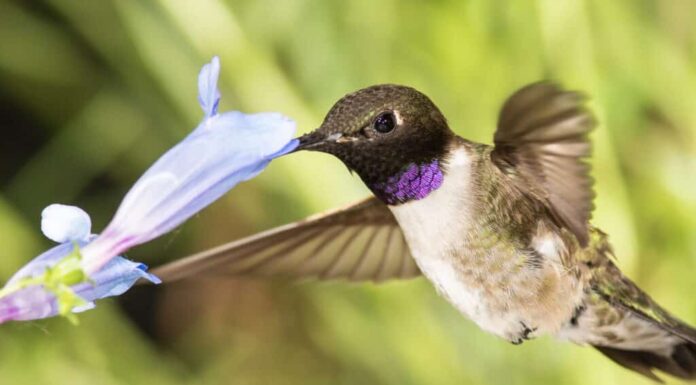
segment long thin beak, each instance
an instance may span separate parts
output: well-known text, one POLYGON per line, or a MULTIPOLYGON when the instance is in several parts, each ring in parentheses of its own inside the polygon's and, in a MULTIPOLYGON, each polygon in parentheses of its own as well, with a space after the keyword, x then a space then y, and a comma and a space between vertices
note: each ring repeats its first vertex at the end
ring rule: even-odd
POLYGON ((308 150, 321 151, 321 147, 328 142, 332 142, 336 140, 340 135, 333 134, 328 136, 324 133, 323 133, 316 130, 299 137, 299 144, 293 152, 301 150, 308 150))

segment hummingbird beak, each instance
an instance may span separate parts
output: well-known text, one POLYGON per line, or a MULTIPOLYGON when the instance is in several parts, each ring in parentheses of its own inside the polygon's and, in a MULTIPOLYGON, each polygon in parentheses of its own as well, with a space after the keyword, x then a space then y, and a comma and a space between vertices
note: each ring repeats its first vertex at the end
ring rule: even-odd
POLYGON ((316 130, 299 137, 299 144, 293 152, 301 150, 305 150, 322 151, 322 147, 326 144, 332 142, 336 142, 340 137, 341 139, 342 134, 336 133, 328 135, 322 132, 316 130))

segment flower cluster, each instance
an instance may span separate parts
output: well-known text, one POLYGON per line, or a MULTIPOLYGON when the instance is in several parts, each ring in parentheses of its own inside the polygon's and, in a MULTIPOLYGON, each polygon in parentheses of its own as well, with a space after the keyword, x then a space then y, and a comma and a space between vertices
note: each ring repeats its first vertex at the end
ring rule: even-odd
POLYGON ((93 274, 86 276, 81 265, 80 248, 95 238, 90 232, 91 225, 89 216, 78 207, 53 204, 42 211, 42 230, 46 236, 61 244, 43 253, 17 272, 0 292, 0 323, 9 320, 28 320, 53 316, 59 314, 68 315, 93 308, 96 299, 120 295, 133 285, 138 279, 143 278, 155 283, 160 283, 159 278, 147 273, 147 267, 143 264, 136 263, 119 256, 110 259, 104 267, 93 274))
POLYGON ((145 265, 130 261, 120 256, 126 250, 167 233, 216 200, 240 182, 252 178, 262 171, 271 160, 295 149, 299 143, 293 138, 295 130, 294 122, 278 113, 244 114, 236 111, 217 113, 220 96, 217 85, 220 68, 219 59, 215 58, 201 70, 198 78, 199 102, 205 114, 204 119, 195 130, 156 161, 141 177, 128 192, 110 223, 100 235, 90 234, 91 220, 85 212, 76 207, 57 205, 47 206, 42 215, 42 229, 45 235, 60 244, 37 257, 16 273, 0 291, 0 323, 10 320, 25 320, 43 318, 59 314, 66 315, 92 308, 96 299, 122 294, 141 278, 160 283, 156 277, 148 273, 145 265))

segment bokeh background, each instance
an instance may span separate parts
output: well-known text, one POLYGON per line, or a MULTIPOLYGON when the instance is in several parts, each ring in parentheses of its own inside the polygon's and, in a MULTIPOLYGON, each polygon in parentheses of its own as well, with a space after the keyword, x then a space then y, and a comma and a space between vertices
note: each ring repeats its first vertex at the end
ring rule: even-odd
MULTIPOLYGON (((376 83, 394 82, 414 86, 429 95, 442 109, 456 132, 470 139, 490 143, 499 106, 507 95, 528 82, 549 78, 588 93, 601 124, 593 136, 596 147, 592 161, 598 196, 593 222, 611 235, 622 269, 675 314, 696 324, 696 39, 696 3, 689 0, 485 1, 340 1, 278 0, 202 1, 71 0, 27 1, 0 0, 0 282, 50 244, 38 231, 41 208, 54 202, 80 205, 92 215, 95 231, 105 226, 129 186, 163 152, 186 135, 202 116, 196 101, 196 74, 213 55, 221 56, 222 110, 279 111, 296 118, 301 133, 316 127, 336 99, 353 90, 376 83)), ((441 300, 424 279, 383 284, 303 283, 241 279, 232 281, 208 280, 151 288, 139 287, 120 299, 102 301, 96 310, 81 315, 78 328, 61 319, 0 326, 0 384, 580 384, 593 383, 646 384, 650 382, 609 362, 593 350, 542 338, 517 347, 483 332, 441 300)), ((129 257, 154 265, 363 197, 369 192, 336 160, 323 154, 303 153, 276 160, 259 178, 240 186, 170 235, 130 252, 129 257)))

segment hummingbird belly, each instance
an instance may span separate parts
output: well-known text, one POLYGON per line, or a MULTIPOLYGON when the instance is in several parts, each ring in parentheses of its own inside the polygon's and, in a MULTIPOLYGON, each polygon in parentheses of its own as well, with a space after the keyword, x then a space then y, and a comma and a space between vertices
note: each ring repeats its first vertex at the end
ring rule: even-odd
POLYGON ((480 225, 475 207, 471 199, 470 168, 467 155, 454 153, 442 186, 425 198, 390 207, 401 227, 416 262, 423 273, 434 285, 439 293, 461 312, 483 329, 515 343, 546 333, 555 334, 572 315, 575 308, 582 300, 582 284, 563 267, 559 255, 564 244, 551 233, 540 231, 529 250, 516 249, 510 241, 480 225))
POLYGON ((529 271, 524 267, 516 269, 508 256, 486 255, 487 261, 482 268, 472 267, 473 263, 466 262, 466 257, 460 255, 414 254, 418 265, 424 274, 434 285, 439 293, 461 312, 473 321, 481 328, 515 343, 544 334, 555 334, 572 315, 573 311, 581 301, 582 291, 577 283, 565 277, 565 273, 556 271, 551 267, 537 271, 529 271), (491 271, 485 268, 497 263, 499 270, 491 271))

